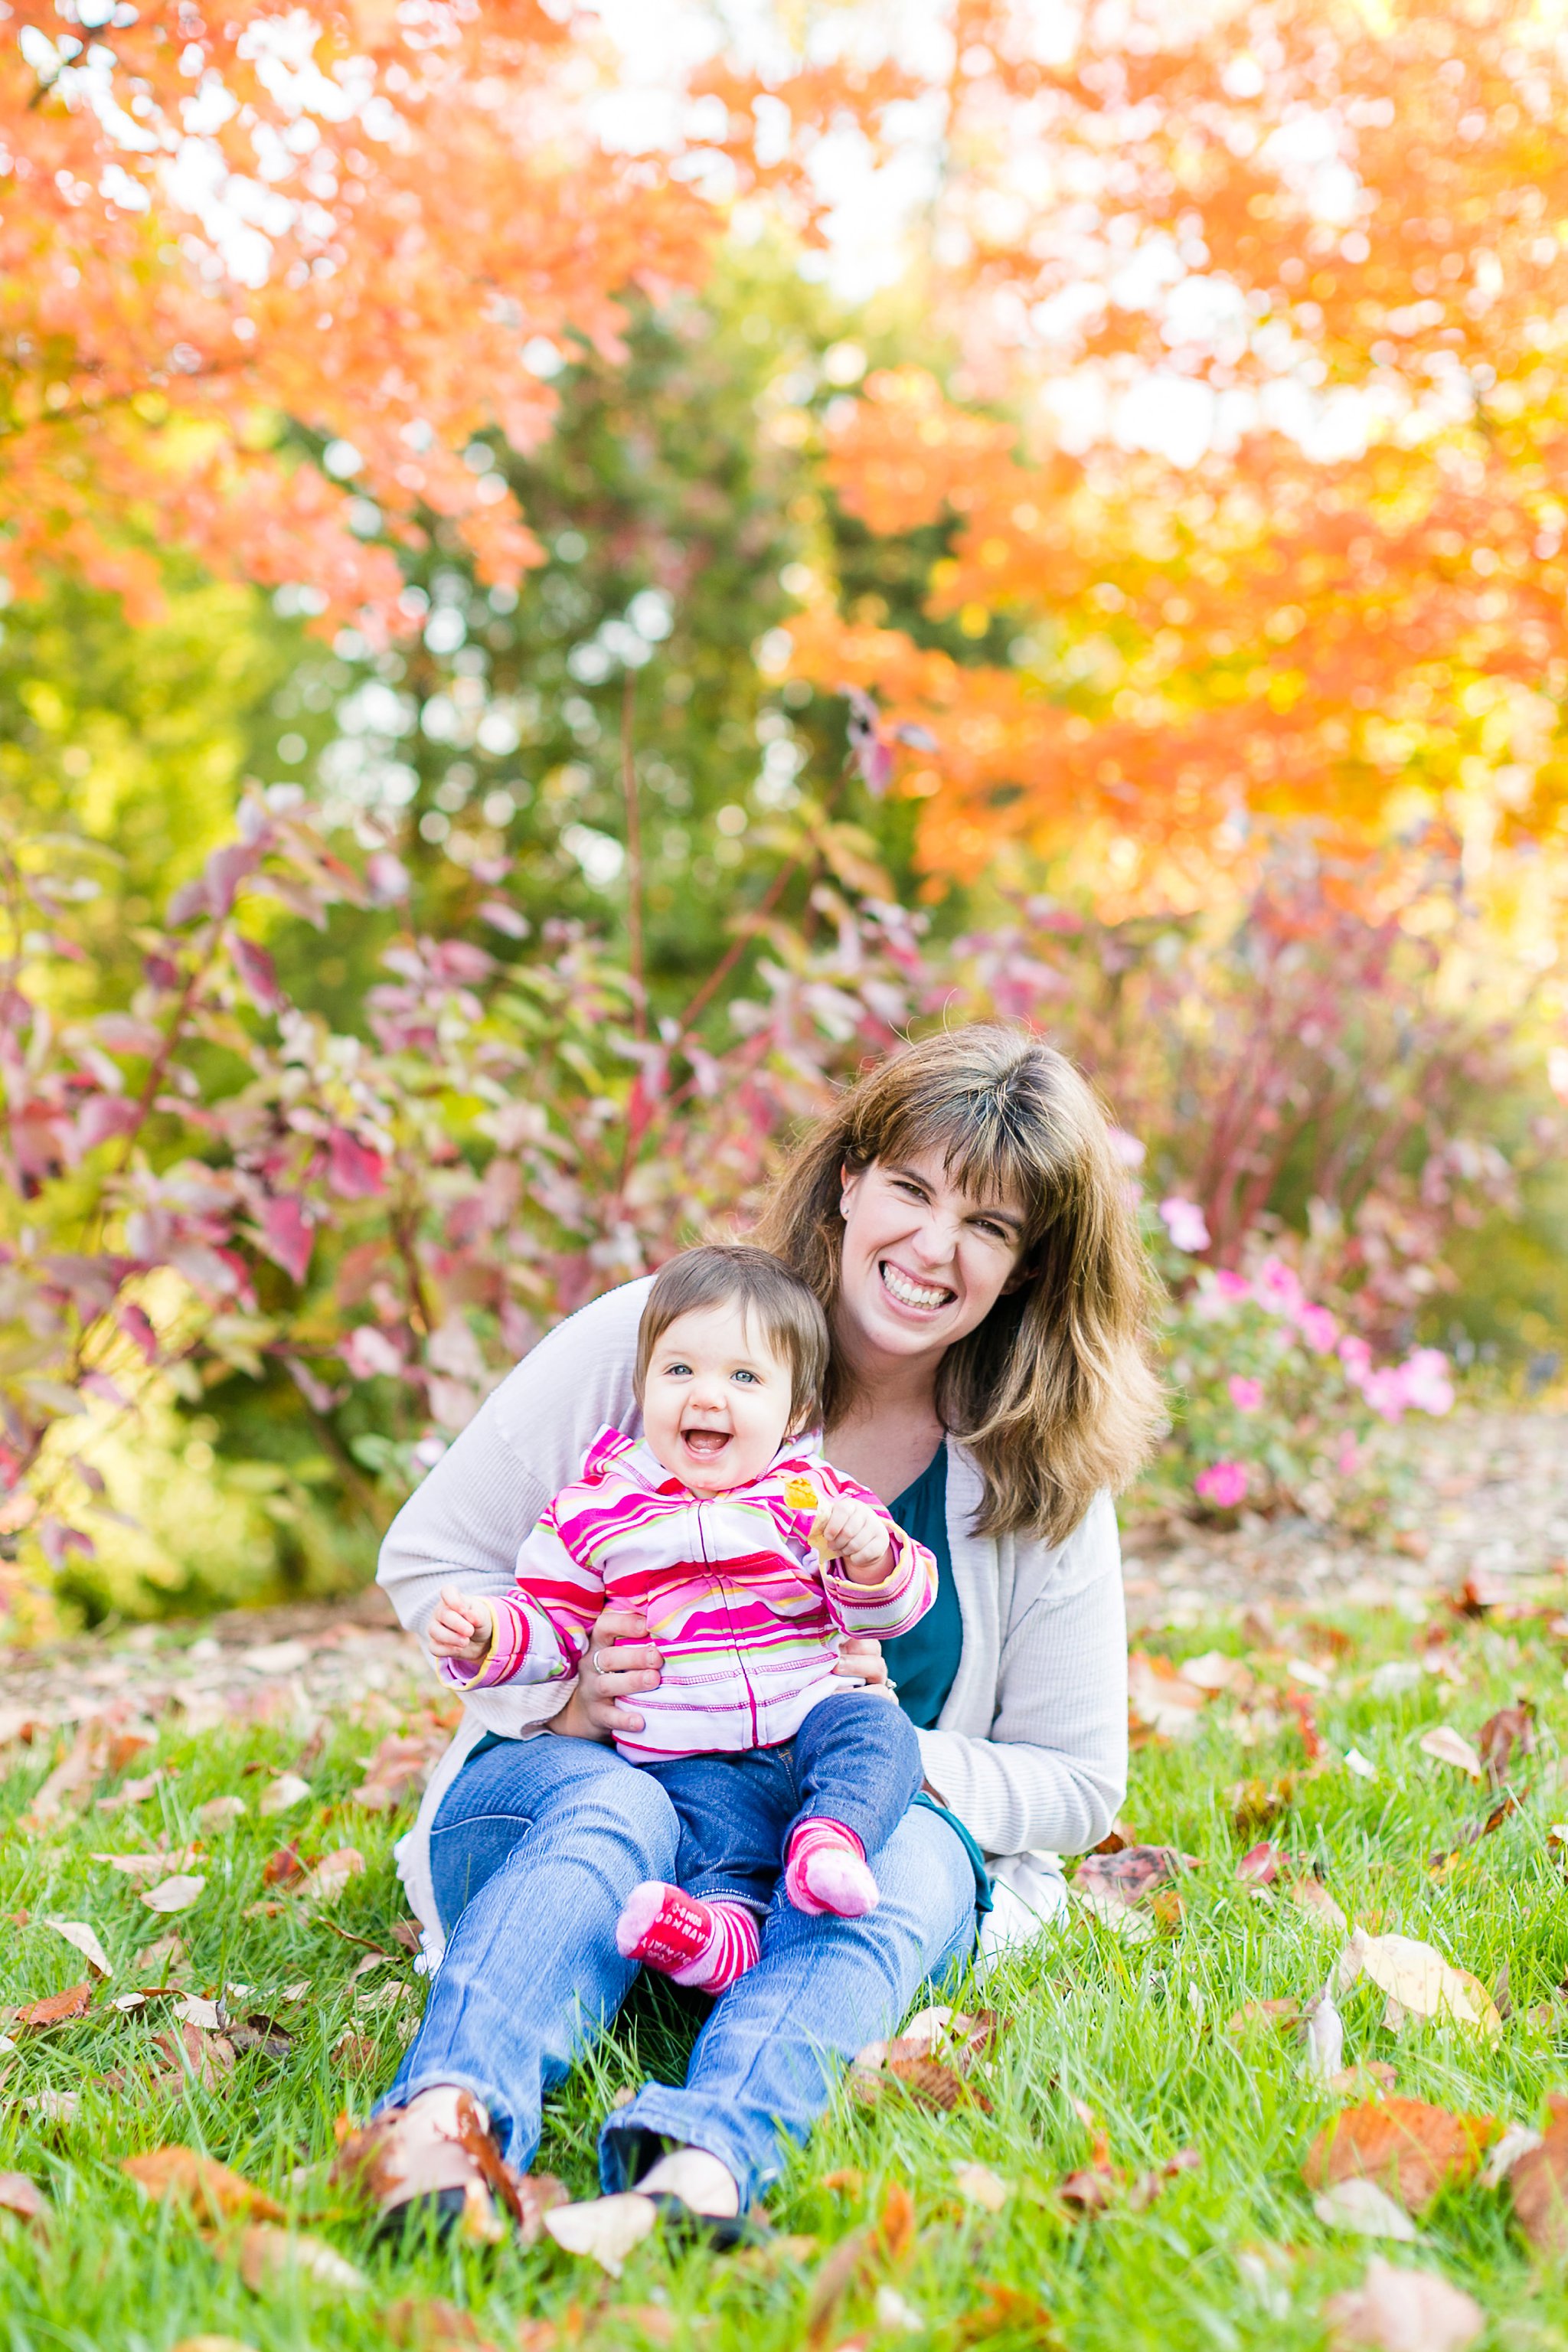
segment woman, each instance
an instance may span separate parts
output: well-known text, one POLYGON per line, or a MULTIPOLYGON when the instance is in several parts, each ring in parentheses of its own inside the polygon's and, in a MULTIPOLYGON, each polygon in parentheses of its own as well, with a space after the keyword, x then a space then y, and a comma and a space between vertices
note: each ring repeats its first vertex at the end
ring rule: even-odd
MULTIPOLYGON (((1103 1112, 1068 1062, 1025 1032, 981 1024, 909 1045, 849 1089, 795 1154, 774 1189, 755 1238, 805 1275, 824 1304, 833 1339, 825 1451, 938 1555, 942 1590, 927 1619, 887 1650, 901 1702, 920 1729, 927 1791, 875 1861, 880 1907, 858 1922, 803 1915, 778 1895, 763 1929, 762 1960, 713 2007, 681 2089, 651 2084, 608 2119, 600 2146, 604 2185, 669 2195, 706 2216, 735 2215, 773 2181, 828 2099, 839 2063, 893 2026, 925 1978, 1041 1928, 1063 1900, 1056 1853, 1092 1847, 1112 1822, 1125 1782, 1125 1637, 1112 1494, 1142 1460, 1160 1416, 1143 1338, 1147 1276, 1103 1112)), ((659 1672, 642 1622, 608 1612, 568 1704, 559 1685, 476 1693, 398 1857, 436 1970, 425 2018, 387 2099, 379 2138, 389 2207, 432 2195, 448 2207, 474 2194, 475 2160, 458 2142, 459 2095, 471 2094, 510 2162, 526 2168, 539 2142, 542 2098, 616 2010, 636 1970, 616 1950, 613 1924, 634 1885, 671 1874, 676 1820, 660 1787, 603 1745, 659 1672)), ((504 1591, 521 1542, 603 1423, 637 1429, 630 1381, 645 1281, 599 1299, 548 1337, 507 1379, 396 1518, 379 1572, 405 1625, 422 1629, 446 1581, 504 1591)))

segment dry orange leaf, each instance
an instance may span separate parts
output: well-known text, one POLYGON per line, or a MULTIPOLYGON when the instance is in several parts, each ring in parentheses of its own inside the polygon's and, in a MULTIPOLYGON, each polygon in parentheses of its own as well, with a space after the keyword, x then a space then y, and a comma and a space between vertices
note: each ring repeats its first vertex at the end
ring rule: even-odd
POLYGON ((1535 1705, 1530 1699, 1521 1699, 1514 1705, 1496 1711, 1483 1725, 1478 1738, 1479 1752, 1489 1780, 1494 1787, 1502 1785, 1515 1753, 1522 1758, 1531 1756, 1535 1750, 1535 1705))
POLYGON ((1303 2169, 1308 2188, 1320 2190, 1353 2177, 1370 2179, 1396 2198, 1408 2212, 1421 2214, 1444 2187, 1460 2185, 1477 2172, 1483 2150, 1500 2129, 1494 2117, 1455 2114, 1417 2100, 1393 2096, 1348 2108, 1322 2127, 1309 2152, 1303 2169))
POLYGON ((86 2014, 91 2003, 93 1988, 89 1980, 27 2005, 17 2012, 13 2021, 15 2030, 46 2030, 78 2020, 86 2014))
POLYGON ((884 2194, 878 2224, 876 2242, 879 2252, 889 2263, 904 2260, 913 2247, 918 2231, 913 2199, 907 2186, 896 2180, 889 2183, 884 2194))
POLYGON ((1568 2099, 1559 2095, 1549 2100, 1549 2121, 1539 2146, 1521 2156, 1507 2175, 1516 2217, 1528 2242, 1539 2252, 1553 2260, 1568 2252, 1568 2099))
POLYGON ((148 2194, 159 2200, 174 2200, 187 2204, 212 2224, 236 2218, 282 2221, 284 2210, 271 2197, 221 2163, 185 2146, 174 2144, 121 2160, 121 2168, 148 2194))
POLYGON ((291 2273, 307 2277, 318 2284, 347 2292, 364 2288, 368 2283, 363 2273, 321 2239, 263 2222, 246 2228, 238 2241, 237 2258, 240 2275, 251 2291, 259 2294, 274 2291, 286 2284, 291 2273))
POLYGON ((1237 2035, 1256 2026, 1268 2026, 1281 2032, 1289 2032, 1300 2023, 1301 2013, 1300 2002, 1293 1998, 1284 1997, 1247 2002, 1227 2021, 1226 2031, 1237 2035))
POLYGON ((26 2175, 12 2171, 0 2172, 0 2210, 8 2211, 28 2221, 37 2220, 47 2208, 43 2193, 26 2175))
POLYGON ((1397 2266, 1373 2256, 1361 2288, 1333 2296, 1325 2306, 1333 2352, 1466 2352, 1486 2328, 1486 2315, 1474 2299, 1431 2271, 1397 2266))
POLYGON ((438 2296, 426 2299, 408 2296, 399 2298, 381 2310, 380 2320, 392 2342, 403 2352, 500 2352, 491 2339, 483 2334, 471 2313, 438 2296))
POLYGON ((1042 2302, 1022 2290, 993 2281, 981 2281, 977 2288, 978 2299, 959 2320, 953 2332, 953 2342, 962 2347, 979 2345, 1003 2336, 1014 2336, 1028 2343, 1037 2352, 1060 2352, 1061 2340, 1053 2314, 1042 2302))
POLYGON ((336 1901, 353 1877, 363 1873, 365 1866, 363 1855, 356 1848, 345 1847, 324 1855, 300 1883, 297 1891, 304 1898, 325 1902, 336 1901))

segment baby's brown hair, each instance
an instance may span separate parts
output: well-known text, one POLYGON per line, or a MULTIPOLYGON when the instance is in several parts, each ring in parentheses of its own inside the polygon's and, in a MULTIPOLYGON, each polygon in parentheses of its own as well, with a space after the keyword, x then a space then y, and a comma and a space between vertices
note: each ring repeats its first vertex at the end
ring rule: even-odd
POLYGON ((788 1366, 793 1380, 789 1434, 796 1436, 819 1423, 829 1358, 829 1335, 824 1312, 810 1285, 770 1252, 746 1245, 700 1245, 668 1261, 657 1274, 640 1318, 633 1391, 640 1407, 647 1370, 654 1349, 668 1328, 683 1315, 738 1302, 748 1321, 754 1313, 771 1349, 788 1366))

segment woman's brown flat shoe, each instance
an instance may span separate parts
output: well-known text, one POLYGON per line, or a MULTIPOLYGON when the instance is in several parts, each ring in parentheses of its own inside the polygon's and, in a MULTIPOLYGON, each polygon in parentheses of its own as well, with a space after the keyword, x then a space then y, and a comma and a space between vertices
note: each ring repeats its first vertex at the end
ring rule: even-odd
POLYGON ((378 2202, 377 2236, 401 2239, 427 2226, 443 2236, 454 2229, 480 2242, 495 2242, 508 2234, 498 2203, 530 2243, 539 2233, 544 2213, 565 2194, 551 2176, 521 2176, 500 2156, 479 2105, 466 2089, 438 2106, 420 2101, 405 2108, 387 2109, 345 2140, 332 2168, 334 2180, 353 2184, 378 2202))

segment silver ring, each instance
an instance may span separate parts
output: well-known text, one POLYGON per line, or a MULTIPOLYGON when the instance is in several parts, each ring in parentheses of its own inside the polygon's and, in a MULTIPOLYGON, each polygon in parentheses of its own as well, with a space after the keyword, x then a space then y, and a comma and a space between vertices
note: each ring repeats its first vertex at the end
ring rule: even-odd
POLYGON ((606 1671, 602 1664, 602 1652, 595 1647, 592 1654, 592 1661, 595 1672, 604 1675, 606 1671))

